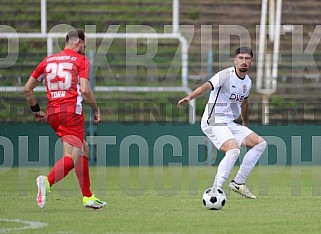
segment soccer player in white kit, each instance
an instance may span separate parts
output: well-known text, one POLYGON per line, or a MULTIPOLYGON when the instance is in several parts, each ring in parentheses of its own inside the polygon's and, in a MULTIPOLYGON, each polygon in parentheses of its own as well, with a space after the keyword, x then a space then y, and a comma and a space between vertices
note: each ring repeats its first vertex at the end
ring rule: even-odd
POLYGON ((208 81, 196 89, 190 94, 178 102, 177 106, 180 107, 207 92, 210 91, 209 99, 204 111, 201 122, 201 128, 217 149, 226 154, 219 164, 213 185, 214 191, 218 188, 222 188, 223 184, 227 180, 234 165, 240 153, 240 146, 251 148, 245 155, 238 172, 234 179, 229 184, 230 189, 248 198, 256 199, 256 196, 250 192, 246 185, 246 179, 260 158, 266 147, 266 141, 250 129, 248 127, 249 122, 248 117, 248 100, 249 94, 252 84, 251 78, 246 74, 253 62, 253 52, 248 46, 242 46, 235 51, 234 66, 221 71, 216 74, 208 81), (241 116, 242 120, 242 125, 233 122, 241 116))

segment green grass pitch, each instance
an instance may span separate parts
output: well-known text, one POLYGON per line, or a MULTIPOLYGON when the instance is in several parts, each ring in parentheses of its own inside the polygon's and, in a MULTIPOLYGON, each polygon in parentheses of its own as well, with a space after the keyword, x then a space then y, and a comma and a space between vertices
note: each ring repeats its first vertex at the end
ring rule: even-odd
MULTIPOLYGON (((53 186, 44 209, 38 208, 35 200, 36 194, 35 179, 39 173, 46 175, 50 168, 0 168, 0 233, 140 233, 320 233, 321 227, 321 170, 317 167, 289 167, 257 166, 249 177, 248 184, 253 193, 257 195, 257 200, 246 199, 228 190, 226 182, 224 189, 229 200, 221 211, 209 211, 203 205, 201 199, 204 190, 211 186, 216 167, 207 166, 193 167, 167 166, 169 167, 91 167, 92 190, 97 196, 108 203, 104 209, 98 210, 85 209, 82 205, 82 198, 75 175, 72 171, 64 180, 53 186), (40 222, 44 227, 37 226, 40 222)), ((235 175, 237 168, 235 167, 231 176, 235 175)))

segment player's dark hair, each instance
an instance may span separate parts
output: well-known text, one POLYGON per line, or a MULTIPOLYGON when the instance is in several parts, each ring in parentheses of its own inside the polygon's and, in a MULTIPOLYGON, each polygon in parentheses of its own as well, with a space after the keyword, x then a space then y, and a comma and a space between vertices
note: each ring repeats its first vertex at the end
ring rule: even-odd
POLYGON ((238 48, 235 52, 235 56, 242 53, 243 55, 244 53, 250 55, 252 58, 254 55, 252 49, 246 46, 242 46, 238 48))
POLYGON ((78 39, 79 37, 79 39, 84 41, 85 39, 85 35, 83 30, 81 29, 71 29, 66 36, 66 41, 68 44, 69 40, 76 39, 78 39))

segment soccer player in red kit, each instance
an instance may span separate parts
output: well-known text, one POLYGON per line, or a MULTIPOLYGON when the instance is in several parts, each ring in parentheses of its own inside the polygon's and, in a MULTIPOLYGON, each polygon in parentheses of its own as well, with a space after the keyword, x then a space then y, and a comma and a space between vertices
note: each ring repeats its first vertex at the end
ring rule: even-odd
POLYGON ((90 190, 90 182, 88 162, 89 154, 89 148, 88 144, 84 139, 84 118, 82 108, 82 100, 84 100, 92 107, 94 114, 94 123, 97 124, 101 121, 99 109, 89 81, 90 62, 84 55, 85 47, 85 33, 80 29, 71 29, 66 36, 66 44, 64 50, 56 54, 45 57, 41 63, 36 68, 25 85, 24 90, 28 104, 33 112, 37 121, 47 121, 61 139, 63 143, 63 149, 64 155, 61 159, 57 161, 53 168, 47 176, 40 175, 36 180, 38 191, 37 198, 38 206, 42 209, 45 205, 47 195, 52 185, 63 179, 74 167, 83 196, 83 206, 96 209, 104 207, 107 203, 95 197, 90 190), (48 103, 46 113, 42 112, 37 102, 33 91, 36 86, 41 83, 44 78, 46 82, 48 103))

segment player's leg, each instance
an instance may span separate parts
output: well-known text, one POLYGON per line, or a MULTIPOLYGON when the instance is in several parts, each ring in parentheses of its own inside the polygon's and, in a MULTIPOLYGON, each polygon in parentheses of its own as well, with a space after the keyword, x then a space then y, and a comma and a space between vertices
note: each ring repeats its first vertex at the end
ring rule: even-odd
POLYGON ((96 195, 91 193, 90 186, 89 165, 88 160, 89 162, 89 148, 88 143, 84 140, 82 154, 79 156, 78 161, 75 167, 75 173, 76 173, 83 196, 83 205, 88 208, 99 209, 105 206, 106 202, 102 201, 95 196, 96 195))
MULTIPOLYGON (((77 162, 79 156, 81 151, 79 148, 69 143, 71 138, 75 138, 75 136, 68 135, 70 136, 64 136, 63 139, 63 154, 64 156, 56 162, 53 168, 49 173, 48 175, 48 179, 50 186, 51 186, 58 182, 69 174, 70 171, 74 168, 75 162, 77 162)), ((77 141, 78 138, 72 141, 77 141)))
POLYGON ((225 142, 224 143, 220 149, 220 151, 224 152, 225 154, 218 166, 217 172, 213 185, 214 188, 222 188, 223 185, 228 178, 235 163, 238 157, 239 157, 240 151, 237 144, 235 139, 230 139, 225 142))
POLYGON ((77 133, 72 135, 69 135, 70 130, 72 130, 75 124, 72 124, 74 119, 66 113, 56 113, 58 114, 49 115, 47 119, 52 128, 56 131, 57 134, 61 139, 63 143, 63 157, 57 161, 52 169, 47 176, 39 176, 36 181, 38 189, 37 198, 38 206, 43 208, 45 205, 47 194, 50 189, 50 187, 65 177, 74 167, 74 162, 76 162, 79 155, 81 151, 82 140, 77 137, 77 133))
POLYGON ((79 154, 81 152, 79 148, 73 146, 66 142, 63 142, 64 152, 64 156, 56 162, 54 166, 47 176, 39 176, 37 179, 38 193, 37 198, 38 204, 40 207, 44 207, 46 199, 47 192, 49 191, 51 186, 58 182, 68 175, 68 174, 74 167, 74 162, 76 161, 79 154), (39 194, 43 194, 40 197, 39 194))
POLYGON ((225 154, 224 158, 221 161, 218 166, 217 172, 214 180, 213 187, 215 191, 217 188, 221 188, 229 176, 232 169, 240 153, 239 146, 236 141, 233 135, 227 126, 207 126, 202 128, 203 131, 211 141, 214 145, 214 146, 225 154))
POLYGON ((87 142, 85 140, 83 144, 83 149, 81 155, 79 155, 77 162, 77 163, 75 166, 75 171, 83 196, 91 197, 92 194, 90 188, 90 184, 89 167, 88 163, 89 159, 89 147, 87 142))
MULTIPOLYGON (((246 153, 240 166, 240 168, 237 174, 230 184, 229 186, 233 191, 237 192, 246 197, 255 199, 257 197, 253 194, 252 194, 246 186, 246 180, 248 176, 253 169, 263 153, 266 147, 266 143, 264 139, 258 135, 247 128, 243 127, 244 128, 243 132, 246 132, 244 134, 248 134, 244 139, 242 143, 243 147, 244 146, 252 148, 246 153)), ((240 135, 242 135, 243 134, 241 132, 240 135)))
POLYGON ((265 150, 266 146, 266 141, 260 136, 253 132, 245 138, 243 142, 243 145, 247 147, 251 148, 245 155, 239 170, 235 178, 234 177, 234 181, 241 184, 246 182, 246 179, 257 163, 261 156, 265 150))
POLYGON ((83 133, 77 131, 80 123, 83 123, 83 117, 69 113, 60 113, 53 115, 52 119, 50 115, 48 119, 50 124, 56 132, 56 133, 60 138, 63 143, 63 157, 56 162, 53 168, 48 175, 48 179, 50 186, 58 182, 66 176, 67 176, 69 172, 73 169, 77 161, 80 154, 83 142, 83 133))

